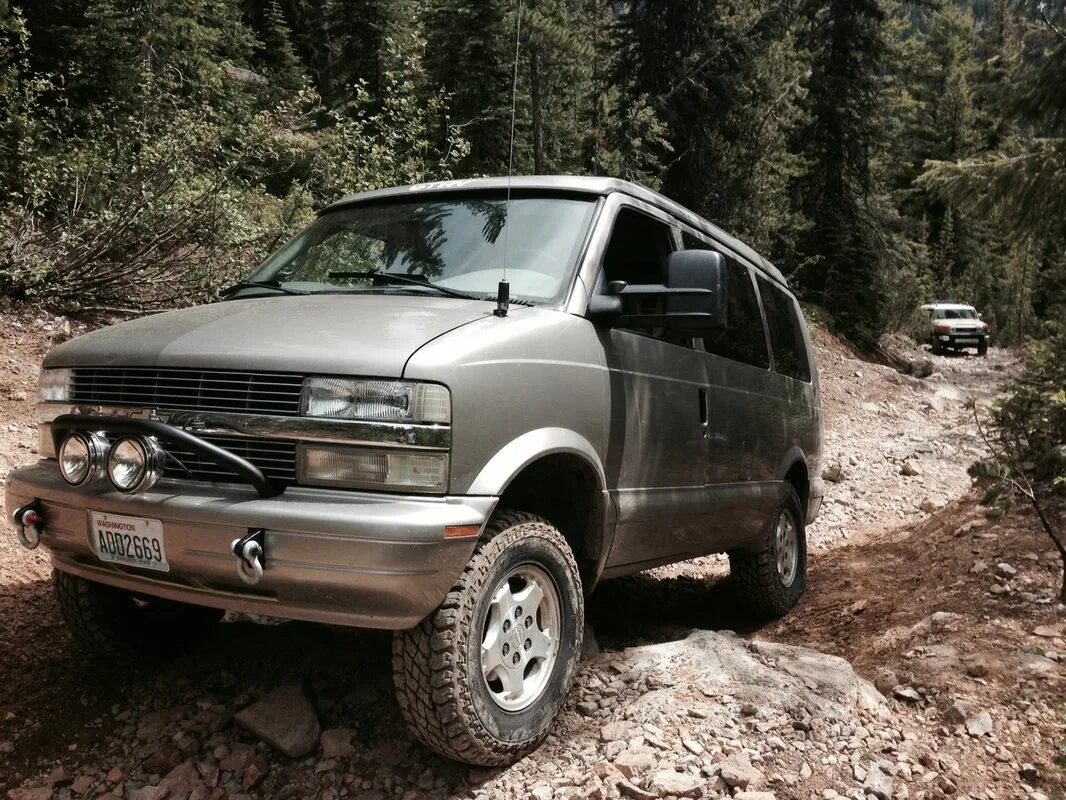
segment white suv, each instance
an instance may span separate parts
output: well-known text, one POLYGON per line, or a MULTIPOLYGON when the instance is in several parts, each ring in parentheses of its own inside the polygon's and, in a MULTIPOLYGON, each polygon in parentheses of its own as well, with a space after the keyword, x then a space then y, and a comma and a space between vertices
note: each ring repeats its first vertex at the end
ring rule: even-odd
POLYGON ((930 337, 931 348, 934 354, 941 354, 948 350, 956 351, 974 346, 981 357, 987 354, 990 335, 990 326, 981 320, 980 315, 974 307, 968 305, 944 303, 921 305, 922 310, 929 314, 931 324, 930 337))

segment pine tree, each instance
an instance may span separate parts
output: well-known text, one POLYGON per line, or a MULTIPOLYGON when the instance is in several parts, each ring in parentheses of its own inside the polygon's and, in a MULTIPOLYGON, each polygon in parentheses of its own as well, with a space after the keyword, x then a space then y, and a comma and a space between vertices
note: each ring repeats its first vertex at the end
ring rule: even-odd
POLYGON ((877 181, 872 168, 885 101, 879 76, 887 58, 884 31, 886 18, 878 0, 814 0, 805 8, 810 22, 810 47, 814 55, 807 96, 810 119, 801 134, 810 168, 798 183, 811 226, 803 244, 809 260, 800 278, 807 298, 821 300, 841 331, 861 344, 875 343, 883 327, 881 287, 886 276, 881 256, 890 249, 883 246, 886 235, 877 181))
MULTIPOLYGON (((515 28, 513 15, 506 11, 511 4, 498 0, 430 0, 426 10, 426 66, 431 85, 443 87, 450 97, 450 122, 459 125, 470 144, 470 151, 465 160, 465 171, 471 174, 502 174, 507 170, 510 123, 510 107, 515 28)), ((445 135, 447 121, 442 119, 441 136, 445 135)))
POLYGON ((399 25, 415 25, 415 20, 411 19, 411 9, 397 0, 332 0, 329 12, 331 22, 330 34, 333 45, 337 83, 346 88, 362 81, 372 98, 380 98, 386 82, 388 39, 395 36, 399 25))
POLYGON ((277 0, 268 0, 258 21, 259 41, 257 60, 274 85, 288 92, 296 91, 307 85, 307 78, 304 67, 294 47, 291 29, 283 11, 277 0))
POLYGON ((741 235, 775 256, 793 252, 796 235, 803 226, 789 195, 789 182, 799 169, 801 159, 789 151, 789 138, 800 117, 801 77, 806 67, 792 28, 796 18, 789 3, 770 6, 756 2, 725 3, 712 0, 684 3, 651 0, 626 6, 619 19, 612 79, 632 104, 647 103, 665 125, 672 154, 662 185, 667 195, 741 235))
POLYGON ((1011 79, 998 96, 997 106, 1006 117, 1018 121, 1020 135, 1014 142, 1009 140, 994 154, 956 161, 932 161, 918 183, 926 189, 979 215, 1001 215, 1019 237, 1049 235, 1047 221, 1066 219, 1066 31, 1049 19, 1043 28, 1035 30, 1028 43, 1029 49, 1039 52, 1040 58, 1016 58, 1011 71, 1011 79))

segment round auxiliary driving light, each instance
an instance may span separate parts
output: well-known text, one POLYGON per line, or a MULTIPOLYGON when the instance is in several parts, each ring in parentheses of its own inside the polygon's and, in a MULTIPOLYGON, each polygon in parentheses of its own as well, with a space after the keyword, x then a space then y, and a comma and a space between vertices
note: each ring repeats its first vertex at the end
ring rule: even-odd
POLYGON ((119 439, 112 447, 107 459, 107 474, 115 488, 124 493, 133 493, 145 491, 153 486, 159 477, 163 460, 162 448, 154 438, 148 437, 131 436, 119 439))
POLYGON ((107 439, 97 433, 72 432, 65 437, 61 443, 57 456, 62 477, 69 485, 76 486, 87 485, 103 475, 108 445, 107 439))

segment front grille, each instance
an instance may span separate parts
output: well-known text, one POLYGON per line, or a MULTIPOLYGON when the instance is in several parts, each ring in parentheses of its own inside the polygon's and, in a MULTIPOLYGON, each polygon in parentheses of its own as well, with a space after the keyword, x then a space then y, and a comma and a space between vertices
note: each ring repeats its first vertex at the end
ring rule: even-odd
POLYGON ((293 374, 184 369, 95 367, 74 369, 71 397, 75 404, 134 406, 164 409, 246 413, 291 416, 299 415, 303 376, 293 374))
MULTIPOLYGON (((225 436, 199 436, 203 440, 223 448, 247 460, 259 468, 268 478, 288 484, 295 483, 296 442, 225 436)), ((182 447, 168 442, 163 442, 163 447, 169 456, 163 472, 169 477, 209 481, 243 481, 236 474, 208 459, 182 447)))

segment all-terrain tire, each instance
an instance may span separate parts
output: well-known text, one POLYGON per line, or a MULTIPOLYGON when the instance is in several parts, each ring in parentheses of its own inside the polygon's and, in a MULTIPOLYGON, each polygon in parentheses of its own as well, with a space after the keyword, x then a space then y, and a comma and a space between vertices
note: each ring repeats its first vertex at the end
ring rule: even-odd
POLYGON ((161 657, 174 655, 220 621, 224 612, 217 609, 185 604, 154 598, 140 599, 125 591, 54 570, 53 583, 62 617, 79 644, 91 654, 121 665, 139 666, 161 657))
POLYGON ((491 518, 469 563, 441 605, 415 628, 395 633, 393 641, 393 671, 398 704, 411 731, 426 746, 444 756, 464 763, 486 766, 509 765, 537 748, 545 739, 558 712, 563 708, 580 655, 584 626, 584 606, 580 574, 571 549, 560 532, 544 520, 530 513, 502 510, 491 518), (492 591, 512 570, 529 564, 545 572, 555 584, 560 614, 559 647, 548 680, 531 706, 514 712, 502 710, 492 699, 481 665, 482 636, 492 591))
POLYGON ((734 551, 729 554, 732 581, 742 601, 757 615, 767 617, 780 617, 794 607, 805 589, 807 553, 804 522, 805 517, 799 497, 792 485, 786 484, 786 491, 765 533, 761 548, 755 552, 734 551), (797 548, 795 574, 790 583, 785 584, 778 567, 778 543, 776 532, 783 515, 788 515, 795 530, 797 548))
POLYGON ((979 344, 977 350, 978 355, 983 357, 987 356, 988 350, 988 345, 987 341, 986 341, 979 344))

